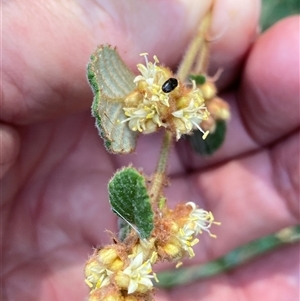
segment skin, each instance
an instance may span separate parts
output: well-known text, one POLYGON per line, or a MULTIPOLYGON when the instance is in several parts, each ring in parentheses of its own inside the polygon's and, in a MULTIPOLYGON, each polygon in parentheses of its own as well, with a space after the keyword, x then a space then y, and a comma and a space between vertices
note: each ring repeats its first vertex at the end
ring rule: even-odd
MULTIPOLYGON (((85 70, 90 54, 98 44, 109 43, 117 46, 122 57, 133 70, 140 60, 139 53, 147 51, 150 59, 154 53, 167 66, 176 67, 197 26, 198 19, 204 15, 211 1, 129 1, 121 7, 120 1, 65 1, 63 5, 58 0, 45 5, 43 1, 3 1, 3 29, 4 34, 2 70, 1 132, 1 198, 2 300, 62 300, 83 300, 89 292, 83 281, 84 264, 93 247, 110 241, 105 229, 116 231, 116 218, 110 211, 107 194, 107 183, 116 169, 131 162, 149 174, 154 170, 159 150, 161 133, 141 137, 135 154, 124 156, 112 156, 107 153, 97 134, 90 112, 92 94, 85 77, 85 70)), ((201 263, 214 259, 245 243, 283 228, 297 224, 299 217, 299 100, 299 49, 298 16, 285 19, 260 36, 257 32, 259 1, 239 1, 219 0, 215 4, 211 34, 211 74, 221 67, 225 70, 217 84, 226 92, 219 94, 230 103, 232 114, 225 143, 215 156, 205 159, 197 157, 182 140, 172 151, 169 166, 171 185, 166 192, 171 207, 179 201, 194 201, 201 207, 211 211, 222 225, 213 227, 211 231, 219 236, 213 239, 204 234, 195 249, 196 257, 185 264, 201 263)), ((220 300, 258 300, 263 296, 265 300, 296 300, 298 294, 299 246, 291 245, 267 255, 233 271, 204 281, 166 291, 160 290, 156 295, 157 301, 220 300)))

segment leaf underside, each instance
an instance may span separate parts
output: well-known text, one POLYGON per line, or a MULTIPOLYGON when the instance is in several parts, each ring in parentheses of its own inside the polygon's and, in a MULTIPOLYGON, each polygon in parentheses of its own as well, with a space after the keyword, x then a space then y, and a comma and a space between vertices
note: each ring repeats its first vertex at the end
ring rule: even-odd
POLYGON ((94 93, 94 98, 92 106, 92 114, 96 119, 96 126, 102 138, 104 139, 106 148, 112 153, 119 154, 126 154, 134 151, 136 143, 137 133, 129 129, 127 122, 123 123, 121 122, 126 119, 123 109, 124 98, 136 88, 133 82, 135 76, 124 63, 115 49, 107 45, 102 45, 97 48, 95 52, 91 56, 90 61, 87 67, 87 74, 88 80, 94 93))
POLYGON ((153 213, 145 182, 145 178, 135 169, 131 167, 127 167, 117 172, 108 184, 109 196, 109 200, 113 211, 120 217, 136 229, 141 238, 145 239, 149 238, 153 229, 153 213))

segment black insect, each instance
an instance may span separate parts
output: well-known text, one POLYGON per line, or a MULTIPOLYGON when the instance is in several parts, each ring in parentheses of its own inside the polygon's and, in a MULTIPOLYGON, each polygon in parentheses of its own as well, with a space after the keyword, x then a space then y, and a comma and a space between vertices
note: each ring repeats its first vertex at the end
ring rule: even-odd
POLYGON ((162 86, 162 91, 165 93, 169 93, 175 89, 178 85, 178 82, 176 78, 169 78, 162 86))

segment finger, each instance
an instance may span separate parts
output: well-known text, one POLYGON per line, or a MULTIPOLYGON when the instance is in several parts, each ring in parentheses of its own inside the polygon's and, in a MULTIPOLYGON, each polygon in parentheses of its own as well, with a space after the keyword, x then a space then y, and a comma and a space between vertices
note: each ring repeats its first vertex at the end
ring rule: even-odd
POLYGON ((204 207, 212 211, 218 220, 222 222, 222 226, 214 228, 218 237, 213 243, 207 254, 209 256, 218 257, 239 246, 253 240, 277 231, 283 228, 297 224, 299 220, 299 160, 298 149, 299 134, 295 134, 285 139, 284 143, 276 144, 271 148, 229 162, 219 167, 195 175, 193 184, 197 190, 200 201, 205 200, 204 207))
MULTIPOLYGON (((214 5, 211 36, 219 36, 212 44, 212 64, 229 70, 223 74, 223 86, 234 78, 239 67, 254 38, 256 31, 259 12, 259 1, 245 1, 242 3, 226 0, 228 1, 216 1, 214 5)), ((153 164, 159 152, 159 146, 161 142, 161 135, 152 135, 139 139, 138 146, 136 150, 136 154, 129 157, 118 157, 115 159, 117 166, 127 165, 130 162, 145 167, 146 172, 155 170, 153 164)), ((181 24, 177 23, 171 22, 174 32, 176 32, 177 41, 173 43, 174 47, 165 48, 159 47, 170 43, 169 40, 173 37, 172 32, 166 36, 163 35, 163 28, 160 35, 156 37, 159 42, 160 37, 165 40, 154 44, 147 40, 143 41, 146 47, 147 52, 157 54, 162 62, 168 62, 173 63, 174 59, 179 60, 180 49, 185 49, 177 42, 181 40, 185 41, 181 31, 176 31, 181 24)), ((185 1, 181 1, 186 7, 186 18, 195 30, 200 20, 207 11, 211 3, 200 1, 196 2, 185 1)), ((168 169, 172 173, 179 173, 186 168, 186 160, 182 159, 183 154, 175 155, 173 150, 171 160, 173 165, 168 169)), ((230 144, 218 159, 213 162, 221 161, 225 157, 232 156, 236 154, 230 144)), ((195 162, 199 161, 199 157, 193 155, 190 150, 183 150, 183 153, 188 153, 187 157, 190 158, 187 161, 197 167, 195 162), (190 160, 192 155, 194 160, 190 160)), ((245 147, 253 147, 252 141, 248 139, 245 147)), ((235 127, 240 121, 236 122, 234 121, 234 128, 240 131, 240 127, 235 127)), ((171 6, 167 13, 173 14, 171 6)))
MULTIPOLYGON (((243 75, 242 85, 238 94, 229 93, 221 95, 229 102, 231 109, 232 117, 227 124, 227 132, 225 141, 221 148, 212 157, 204 158, 195 154, 187 143, 180 142, 179 155, 182 159, 183 165, 190 169, 195 169, 216 164, 258 149, 288 135, 299 128, 300 121, 299 118, 299 74, 298 69, 293 66, 299 66, 299 37, 297 27, 299 21, 299 17, 292 17, 277 24, 259 37, 253 47, 248 58, 243 75)), ((175 174, 183 171, 182 169, 174 169, 175 174)))
POLYGON ((176 288, 170 291, 170 299, 158 298, 158 301, 172 300, 189 301, 200 300, 205 301, 234 300, 241 300, 245 299, 251 301, 259 300, 263 295, 265 300, 279 301, 284 300, 296 300, 299 293, 298 285, 299 279, 298 273, 299 265, 294 263, 298 261, 299 245, 292 245, 264 256, 235 270, 225 274, 185 286, 176 288))
POLYGON ((88 57, 89 50, 86 45, 90 42, 90 38, 80 20, 76 16, 76 12, 70 13, 79 8, 69 2, 68 6, 63 6, 57 2, 48 3, 48 5, 42 5, 37 1, 31 1, 27 2, 17 1, 6 2, 3 6, 3 29, 6 33, 6 42, 3 48, 3 85, 2 118, 6 123, 25 124, 62 115, 82 109, 87 107, 92 96, 85 79, 85 67, 88 57))
MULTIPOLYGON (((166 10, 168 1, 164 1, 164 6, 143 1, 143 5, 123 5, 118 2, 108 1, 101 4, 97 2, 86 1, 82 7, 76 2, 69 3, 68 6, 63 6, 58 2, 43 6, 33 0, 29 4, 15 1, 8 3, 4 6, 4 21, 3 27, 9 38, 3 50, 3 96, 3 120, 19 124, 30 123, 40 120, 59 116, 90 107, 92 99, 92 94, 86 79, 86 65, 92 52, 98 44, 108 43, 118 47, 122 57, 133 67, 139 58, 138 54, 147 50, 149 44, 156 44, 149 36, 157 37, 157 29, 160 25, 161 39, 164 40, 170 28, 161 26, 164 22, 169 23, 171 17, 174 13, 174 8, 166 10), (150 28, 147 35, 144 28, 150 28), (144 40, 148 41, 144 46, 144 40)), ((181 33, 181 38, 185 33, 185 26, 181 33)), ((183 18, 183 12, 178 15, 183 18)), ((178 27, 172 35, 178 32, 178 27)))
POLYGON ((0 162, 0 178, 2 178, 14 163, 16 159, 19 152, 20 144, 20 139, 18 134, 16 130, 9 126, 4 124, 0 124, 1 149, 0 162))
POLYGON ((248 59, 243 76, 242 87, 240 94, 239 105, 240 111, 247 130, 252 137, 257 143, 265 145, 288 134, 298 128, 300 123, 299 116, 299 87, 300 83, 299 74, 299 16, 295 16, 281 21, 270 29, 258 39, 248 59))
POLYGON ((172 169, 175 174, 179 174, 185 171, 185 170, 192 171, 199 169, 207 168, 223 163, 257 149, 260 147, 247 131, 244 126, 243 120, 240 115, 235 92, 229 91, 231 92, 221 94, 220 96, 229 103, 231 115, 231 119, 226 122, 226 127, 225 140, 219 149, 211 156, 204 156, 197 153, 193 150, 189 141, 181 139, 177 145, 178 156, 181 160, 181 165, 182 169, 178 168, 178 165, 172 169))
POLYGON ((270 148, 229 161, 225 164, 200 172, 171 178, 170 185, 166 191, 166 195, 171 209, 179 202, 194 201, 201 207, 212 212, 216 220, 221 222, 221 226, 215 226, 210 230, 217 235, 217 239, 213 239, 207 235, 201 235, 200 242, 194 247, 196 255, 195 262, 205 262, 219 257, 239 246, 261 237, 275 232, 283 228, 297 224, 299 220, 299 198, 300 190, 299 171, 300 167, 299 152, 299 141, 300 135, 296 133, 270 148))
MULTIPOLYGON (((177 64, 193 34, 196 30, 200 18, 206 13, 211 1, 191 2, 182 1, 175 4, 167 0, 159 2, 144 2, 141 6, 138 1, 133 5, 127 5, 109 1, 102 3, 87 1, 80 6, 76 1, 63 6, 58 3, 52 3, 47 6, 42 6, 32 0, 30 4, 15 1, 4 5, 5 17, 3 27, 9 38, 3 50, 3 95, 3 120, 20 124, 30 123, 40 120, 59 116, 90 107, 92 95, 86 80, 85 70, 90 54, 98 44, 107 43, 118 46, 120 54, 130 66, 136 70, 135 65, 139 59, 138 53, 147 51, 151 54, 157 54, 165 65, 177 64)), ((253 1, 248 0, 243 7, 246 18, 240 27, 241 31, 246 28, 249 36, 249 28, 255 28, 257 19, 252 18, 257 12, 253 5, 253 1)), ((248 48, 251 38, 246 43, 243 35, 240 39, 235 30, 235 37, 243 47, 244 51, 248 48)), ((239 15, 241 8, 237 7, 239 14, 234 14, 234 19, 228 15, 233 10, 225 10, 228 20, 240 23, 239 15)), ((223 24, 218 24, 215 30, 219 33, 223 24)), ((235 55, 227 57, 230 62, 235 61, 235 55)), ((228 3, 220 0, 220 12, 224 10, 221 3, 228 3)), ((233 1, 229 1, 230 7, 234 9, 233 1)), ((234 25, 230 30, 238 27, 234 25)))
POLYGON ((248 1, 220 0, 214 2, 212 27, 210 35, 212 40, 211 47, 211 58, 210 74, 213 75, 222 67, 223 71, 217 83, 220 88, 224 88, 234 81, 239 73, 244 62, 247 53, 251 45, 254 41, 258 32, 258 25, 260 13, 260 1, 248 1))

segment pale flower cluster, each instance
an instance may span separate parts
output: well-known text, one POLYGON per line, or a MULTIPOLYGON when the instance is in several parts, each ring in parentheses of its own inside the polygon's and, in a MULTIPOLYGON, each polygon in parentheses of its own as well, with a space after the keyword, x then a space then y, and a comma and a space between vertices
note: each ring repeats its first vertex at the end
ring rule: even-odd
POLYGON ((153 254, 151 258, 143 262, 144 258, 142 251, 138 254, 131 257, 131 261, 129 265, 122 273, 128 276, 130 280, 129 279, 129 284, 127 288, 128 294, 131 294, 137 291, 140 286, 140 291, 152 289, 153 285, 151 279, 154 278, 158 281, 156 277, 156 274, 152 272, 152 264, 156 261, 157 257, 157 253, 153 251, 153 254))
POLYGON ((194 257, 195 255, 194 251, 192 247, 196 245, 200 241, 196 236, 204 231, 208 232, 211 237, 217 237, 211 233, 209 229, 213 223, 216 224, 220 224, 217 222, 215 222, 212 213, 198 208, 194 202, 188 202, 185 206, 190 206, 192 209, 190 213, 184 226, 179 229, 177 236, 181 244, 183 249, 188 253, 190 257, 194 257))
POLYGON ((214 221, 214 217, 212 213, 212 212, 197 208, 196 204, 193 202, 189 202, 185 205, 191 206, 192 210, 189 216, 188 227, 194 231, 197 236, 200 232, 200 234, 204 231, 208 232, 211 237, 215 238, 216 236, 210 232, 209 228, 210 228, 212 224, 221 224, 218 222, 214 221))
POLYGON ((159 231, 162 231, 162 236, 169 237, 166 243, 161 244, 158 238, 154 235, 148 239, 140 239, 131 246, 129 254, 125 244, 117 245, 118 244, 111 245, 96 251, 95 256, 92 256, 88 262, 85 271, 86 277, 85 281, 90 288, 90 300, 141 300, 140 297, 146 300, 152 300, 151 296, 153 289, 153 279, 158 282, 156 275, 153 271, 152 265, 163 259, 180 262, 175 266, 177 267, 181 264, 180 260, 186 256, 195 257, 193 247, 200 241, 196 236, 204 231, 208 232, 211 237, 215 237, 209 230, 212 224, 219 224, 214 219, 212 213, 198 208, 194 202, 189 202, 174 210, 167 210, 161 217, 162 223, 166 223, 166 227, 158 227, 159 231), (106 296, 111 296, 116 293, 116 299, 106 299, 106 296))
POLYGON ((86 277, 85 281, 87 285, 91 288, 101 288, 109 284, 110 282, 109 277, 113 272, 107 269, 106 268, 95 261, 89 265, 89 269, 86 272, 86 277))
POLYGON ((158 280, 155 273, 153 273, 152 266, 157 260, 157 254, 154 250, 150 254, 147 250, 146 254, 142 251, 146 245, 150 246, 148 241, 134 249, 134 253, 127 255, 126 264, 122 261, 113 247, 109 247, 98 251, 96 257, 91 257, 86 266, 85 271, 86 276, 85 281, 91 290, 90 294, 91 296, 91 300, 94 300, 92 296, 99 294, 101 297, 101 293, 110 288, 114 287, 113 283, 117 284, 119 288, 119 291, 126 290, 128 295, 131 295, 135 293, 144 293, 151 292, 153 286, 152 279, 158 280))
MULTIPOLYGON (((135 101, 131 101, 129 105, 123 108, 126 117, 122 122, 128 122, 129 128, 133 131, 138 131, 146 134, 154 132, 161 127, 175 131, 177 141, 183 134, 190 134, 195 129, 199 129, 203 134, 203 140, 208 135, 208 131, 204 132, 199 123, 208 118, 209 114, 205 105, 203 97, 200 90, 196 86, 194 82, 192 88, 181 89, 182 95, 178 93, 180 85, 169 92, 165 92, 161 89, 164 83, 173 76, 171 71, 164 67, 158 66, 159 60, 154 55, 154 63, 148 61, 147 57, 147 53, 143 53, 145 60, 145 65, 139 63, 137 67, 141 74, 135 77, 134 82, 136 85, 136 89, 134 92, 135 101)), ((129 99, 134 97, 130 94, 129 99)))

